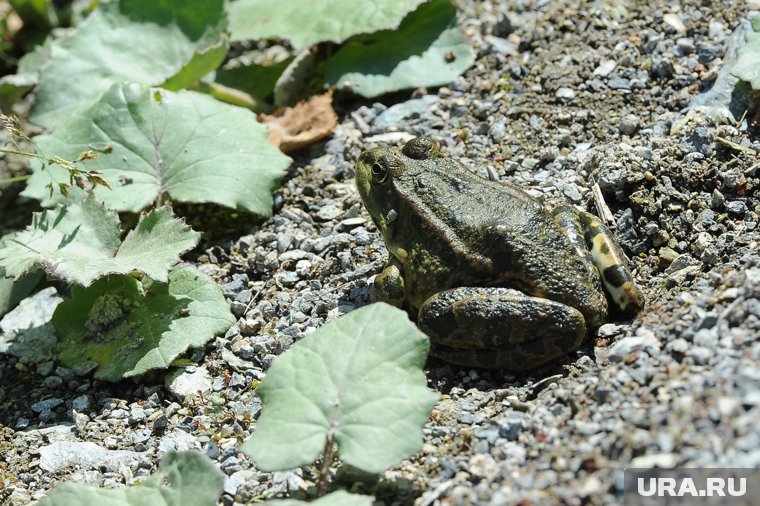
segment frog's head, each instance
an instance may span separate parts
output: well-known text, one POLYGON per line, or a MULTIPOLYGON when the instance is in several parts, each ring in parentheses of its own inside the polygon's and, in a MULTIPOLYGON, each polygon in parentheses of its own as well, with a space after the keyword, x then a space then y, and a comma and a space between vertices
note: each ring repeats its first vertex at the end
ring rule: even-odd
POLYGON ((377 147, 364 151, 359 158, 356 169, 356 184, 363 201, 375 224, 387 239, 389 227, 398 217, 399 187, 402 183, 404 174, 421 166, 420 161, 435 158, 442 157, 438 144, 432 139, 428 137, 417 137, 407 142, 400 151, 385 147, 377 147))

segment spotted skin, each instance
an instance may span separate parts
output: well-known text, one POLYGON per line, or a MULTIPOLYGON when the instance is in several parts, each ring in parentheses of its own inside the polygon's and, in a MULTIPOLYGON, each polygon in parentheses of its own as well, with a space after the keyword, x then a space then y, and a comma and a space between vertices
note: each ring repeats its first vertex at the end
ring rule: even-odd
POLYGON ((602 282, 616 309, 622 316, 633 316, 645 307, 644 295, 636 285, 631 272, 627 266, 626 257, 622 251, 612 238, 611 232, 599 219, 589 213, 579 211, 578 216, 584 232, 584 240, 593 261, 601 275, 602 282))
POLYGON ((610 320, 610 315, 634 314, 644 303, 624 262, 625 258, 599 220, 566 205, 550 210, 539 201, 513 185, 482 179, 458 162, 444 156, 433 139, 418 136, 399 150, 381 147, 369 149, 360 156, 356 168, 356 184, 363 201, 390 253, 388 264, 374 281, 371 298, 405 308, 431 340, 431 355, 462 366, 524 371, 544 364, 578 348, 600 326, 610 320))

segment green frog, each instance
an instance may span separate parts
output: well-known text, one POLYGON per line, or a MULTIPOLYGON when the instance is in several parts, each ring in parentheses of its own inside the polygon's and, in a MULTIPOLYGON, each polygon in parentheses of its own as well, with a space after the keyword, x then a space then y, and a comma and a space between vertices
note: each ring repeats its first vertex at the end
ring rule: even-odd
POLYGON ((382 147, 366 150, 358 159, 355 184, 391 255, 385 269, 375 277, 371 300, 385 302, 408 310, 432 342, 431 355, 461 366, 519 371, 535 368, 578 348, 593 330, 613 316, 632 317, 644 307, 644 297, 634 281, 623 252, 607 228, 593 215, 562 204, 551 211, 535 198, 514 185, 483 179, 456 161, 443 155, 437 143, 429 137, 417 137, 407 142, 400 150, 382 147))

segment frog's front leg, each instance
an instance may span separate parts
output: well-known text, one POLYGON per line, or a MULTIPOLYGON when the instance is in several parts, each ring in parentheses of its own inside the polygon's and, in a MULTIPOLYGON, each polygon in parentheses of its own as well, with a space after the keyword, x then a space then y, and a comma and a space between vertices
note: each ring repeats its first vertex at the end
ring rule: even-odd
POLYGON ((383 271, 375 277, 370 297, 372 302, 385 302, 396 307, 402 308, 405 301, 404 280, 401 272, 401 265, 395 257, 391 255, 383 271))
POLYGON ((443 291, 429 298, 419 310, 418 325, 430 337, 433 344, 430 354, 448 362, 464 366, 482 368, 505 369, 516 371, 530 369, 554 360, 579 347, 586 337, 586 327, 583 315, 575 308, 550 300, 529 296, 519 291, 505 288, 463 287, 443 291))

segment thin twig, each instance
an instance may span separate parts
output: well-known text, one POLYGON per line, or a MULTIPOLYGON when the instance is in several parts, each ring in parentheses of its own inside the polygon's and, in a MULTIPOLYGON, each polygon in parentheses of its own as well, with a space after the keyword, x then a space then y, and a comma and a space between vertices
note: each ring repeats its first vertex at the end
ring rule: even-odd
POLYGON ((753 149, 743 146, 737 143, 725 138, 719 136, 715 136, 715 140, 720 143, 725 145, 735 150, 747 153, 758 157, 758 152, 753 149))
POLYGON ((612 213, 606 203, 600 187, 596 181, 592 186, 592 193, 595 205, 597 209, 599 216, 605 224, 611 224, 615 222, 614 217, 612 213))

